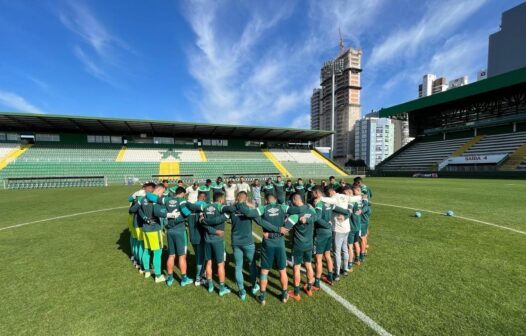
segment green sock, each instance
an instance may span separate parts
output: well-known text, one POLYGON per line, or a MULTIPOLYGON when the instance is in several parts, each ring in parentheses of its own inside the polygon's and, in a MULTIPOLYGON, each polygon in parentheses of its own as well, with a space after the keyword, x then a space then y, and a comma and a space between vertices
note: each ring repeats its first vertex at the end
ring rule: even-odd
POLYGON ((287 289, 283 289, 282 292, 282 299, 286 299, 288 296, 288 291, 287 289))
POLYGON ((328 272, 328 277, 329 281, 333 281, 334 279, 334 273, 332 272, 328 272))
POLYGON ((225 285, 222 281, 220 284, 220 290, 224 290, 225 289, 225 285))
POLYGON ((315 276, 315 280, 314 285, 319 288, 320 286, 320 278, 316 277, 315 276))
POLYGON ((298 286, 294 286, 294 295, 299 295, 300 291, 300 287, 298 286))
POLYGON ((260 300, 263 301, 266 299, 266 292, 261 291, 260 294, 260 300))
POLYGON ((213 285, 213 280, 212 279, 208 279, 208 285, 209 289, 213 288, 214 284, 213 285))
POLYGON ((183 281, 187 280, 188 278, 186 274, 183 274, 181 277, 183 281))
POLYGON ((173 273, 169 274, 167 276, 167 280, 173 280, 173 273))
POLYGON ((311 290, 312 286, 312 283, 308 283, 307 285, 307 289, 310 290, 311 290))

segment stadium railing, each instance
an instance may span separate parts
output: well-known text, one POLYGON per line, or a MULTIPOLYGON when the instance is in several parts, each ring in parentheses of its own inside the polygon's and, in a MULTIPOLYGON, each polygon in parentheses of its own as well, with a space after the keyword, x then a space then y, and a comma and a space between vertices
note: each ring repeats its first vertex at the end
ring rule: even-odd
POLYGON ((104 176, 52 176, 50 177, 13 177, 4 179, 4 189, 28 189, 51 188, 83 187, 97 187, 108 186, 108 179, 104 176))

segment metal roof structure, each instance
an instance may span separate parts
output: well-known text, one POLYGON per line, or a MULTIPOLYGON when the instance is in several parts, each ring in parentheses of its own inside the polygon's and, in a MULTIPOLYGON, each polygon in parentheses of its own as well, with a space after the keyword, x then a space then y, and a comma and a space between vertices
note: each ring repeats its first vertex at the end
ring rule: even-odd
POLYGON ((379 112, 380 117, 389 117, 401 114, 413 112, 441 106, 450 105, 462 100, 479 99, 490 92, 494 92, 514 86, 526 84, 526 67, 475 82, 470 84, 421 98, 387 108, 382 108, 379 112))
POLYGON ((0 131, 19 132, 71 133, 99 134, 104 135, 130 135, 137 136, 144 133, 148 136, 183 138, 244 138, 248 140, 275 141, 315 141, 330 135, 331 131, 273 127, 195 123, 134 119, 110 118, 102 118, 82 116, 24 113, 0 112, 0 131))

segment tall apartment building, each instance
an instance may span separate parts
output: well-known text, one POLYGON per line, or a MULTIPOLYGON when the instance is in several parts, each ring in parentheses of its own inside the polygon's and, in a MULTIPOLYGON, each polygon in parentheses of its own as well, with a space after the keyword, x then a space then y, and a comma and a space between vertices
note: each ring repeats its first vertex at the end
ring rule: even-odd
POLYGON ((501 30, 489 36, 488 65, 487 76, 490 77, 521 68, 526 66, 526 2, 502 13, 501 24, 501 30))
POLYGON ((322 90, 319 88, 314 88, 313 91, 311 98, 311 106, 310 104, 311 112, 311 119, 310 121, 311 125, 311 129, 315 130, 319 130, 320 129, 320 125, 321 103, 322 99, 321 101, 322 90))
MULTIPOLYGON (((361 49, 344 48, 342 41, 340 44, 340 51, 336 58, 325 63, 322 67, 320 73, 320 80, 321 92, 315 89, 311 98, 311 126, 318 125, 320 130, 331 130, 332 126, 332 69, 334 67, 341 71, 336 71, 334 88, 335 100, 335 142, 333 150, 334 159, 339 162, 343 163, 354 156, 355 145, 354 126, 361 114, 361 103, 360 98, 361 82, 360 78, 362 53, 361 49), (319 113, 318 113, 316 101, 318 94, 320 98, 319 113)), ((328 137, 318 142, 318 146, 328 147, 331 146, 331 137, 328 137)))
POLYGON ((355 158, 364 160, 369 168, 374 169, 376 165, 380 163, 394 152, 395 125, 392 119, 387 118, 365 117, 355 123, 355 158))
POLYGON ((447 78, 443 77, 438 78, 433 74, 425 74, 423 78, 422 84, 419 84, 418 91, 418 97, 424 97, 441 92, 448 90, 448 83, 447 78))

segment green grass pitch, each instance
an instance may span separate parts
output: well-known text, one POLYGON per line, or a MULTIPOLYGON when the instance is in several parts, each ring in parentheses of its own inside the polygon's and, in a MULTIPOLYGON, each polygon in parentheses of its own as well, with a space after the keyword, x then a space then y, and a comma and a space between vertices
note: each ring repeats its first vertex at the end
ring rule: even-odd
MULTIPOLYGON (((369 256, 365 263, 331 288, 389 332, 398 335, 523 335, 526 327, 526 181, 490 180, 369 178, 365 181, 374 191, 369 256), (521 231, 517 232, 459 218, 430 213, 424 210, 444 212, 452 209, 455 214, 521 231), (414 210, 391 207, 384 204, 403 206, 423 210, 421 219, 414 218, 414 210)), ((227 244, 227 284, 234 289, 234 293, 223 298, 200 287, 168 287, 143 278, 130 264, 126 208, 44 221, 0 231, 0 290, 0 335, 41 334, 74 335, 165 335, 247 335, 267 333, 273 335, 374 335, 372 330, 327 293, 320 292, 299 302, 279 303, 276 273, 271 274, 267 305, 262 308, 252 296, 242 303, 235 293, 232 250, 227 244)), ((0 228, 55 217, 101 209, 127 206, 126 197, 137 188, 110 187, 101 188, 5 191, 0 192, 0 228)), ((189 275, 193 276, 194 259, 191 251, 189 275)))

